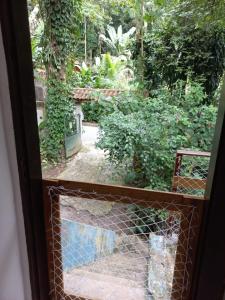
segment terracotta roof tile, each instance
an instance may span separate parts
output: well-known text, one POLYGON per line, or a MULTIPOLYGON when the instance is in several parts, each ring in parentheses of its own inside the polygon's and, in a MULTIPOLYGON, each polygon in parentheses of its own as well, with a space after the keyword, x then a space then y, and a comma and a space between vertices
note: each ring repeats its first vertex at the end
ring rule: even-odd
POLYGON ((107 97, 110 97, 119 95, 122 91, 123 90, 113 89, 101 89, 83 88, 75 88, 74 91, 73 96, 74 94, 74 99, 77 100, 83 101, 88 100, 93 100, 98 98, 94 95, 97 93, 101 93, 107 97))

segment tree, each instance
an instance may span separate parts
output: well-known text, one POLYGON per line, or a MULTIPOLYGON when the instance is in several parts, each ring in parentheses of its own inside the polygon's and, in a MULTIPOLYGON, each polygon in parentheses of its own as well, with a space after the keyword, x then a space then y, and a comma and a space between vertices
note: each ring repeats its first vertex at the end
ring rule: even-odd
POLYGON ((209 4, 211 1, 203 8, 199 1, 172 1, 175 5, 159 6, 156 14, 162 17, 154 19, 153 23, 145 37, 144 45, 145 55, 145 64, 146 68, 145 73, 149 89, 155 88, 165 82, 172 90, 177 80, 197 80, 203 83, 204 89, 208 96, 207 102, 212 101, 212 95, 218 86, 225 67, 225 30, 222 25, 222 21, 212 19, 212 23, 208 24, 206 21, 209 17, 209 13, 213 9, 209 4), (197 8, 201 9, 199 13, 197 8))
POLYGON ((135 11, 136 29, 136 59, 137 61, 136 66, 137 80, 141 83, 143 83, 144 79, 144 0, 136 0, 135 3, 135 11))
POLYGON ((41 15, 44 25, 44 29, 41 42, 42 46, 42 52, 43 62, 46 68, 47 82, 46 114, 41 134, 41 151, 44 157, 50 160, 58 161, 62 156, 62 151, 64 143, 65 121, 66 118, 71 118, 74 111, 70 88, 66 81, 66 66, 71 55, 73 55, 82 18, 81 13, 81 0, 40 0, 40 7, 41 15))
POLYGON ((224 27, 225 23, 224 14, 225 8, 225 4, 224 0, 174 0, 176 1, 171 1, 175 7, 175 10, 173 10, 171 5, 170 7, 174 12, 174 14, 178 14, 182 12, 184 16, 186 11, 187 12, 186 16, 191 16, 197 25, 198 26, 204 26, 208 25, 208 27, 212 26, 213 25, 218 25, 224 27))
POLYGON ((218 86, 225 67, 225 31, 213 26, 209 29, 201 28, 195 28, 195 25, 190 25, 182 28, 172 27, 153 32, 145 36, 146 73, 145 73, 150 89, 155 88, 165 82, 172 89, 177 80, 183 80, 187 82, 189 79, 202 81, 206 92, 208 96, 208 102, 212 97, 213 93, 218 86))
POLYGON ((124 31, 128 31, 132 27, 135 25, 134 19, 133 8, 133 4, 134 0, 114 0, 110 1, 104 0, 83 0, 82 8, 83 20, 83 25, 81 28, 81 33, 78 45, 78 52, 80 60, 85 59, 85 53, 84 49, 86 44, 86 61, 92 63, 93 57, 98 56, 110 50, 99 38, 100 34, 106 35, 106 30, 108 25, 118 28, 119 25, 122 25, 124 31))
POLYGON ((28 1, 29 17, 29 23, 31 40, 32 54, 34 69, 38 67, 42 67, 43 62, 42 61, 42 53, 41 40, 43 33, 44 24, 43 21, 40 16, 40 12, 38 4, 35 2, 28 1))
POLYGON ((79 58, 83 58, 83 49, 85 49, 84 55, 85 63, 89 62, 88 61, 88 55, 89 57, 89 61, 92 61, 92 57, 101 54, 101 46, 99 42, 99 34, 104 32, 105 25, 110 21, 110 17, 101 6, 101 1, 84 0, 82 4, 83 24, 81 28, 81 38, 79 41, 79 58))
POLYGON ((81 6, 82 0, 72 1, 74 0, 57 0, 53 1, 49 0, 41 0, 40 3, 41 13, 44 24, 44 29, 42 41, 43 49, 43 60, 47 73, 47 77, 52 77, 58 79, 65 79, 65 69, 67 61, 69 57, 73 52, 76 45, 76 36, 78 35, 82 17, 81 14, 81 6))

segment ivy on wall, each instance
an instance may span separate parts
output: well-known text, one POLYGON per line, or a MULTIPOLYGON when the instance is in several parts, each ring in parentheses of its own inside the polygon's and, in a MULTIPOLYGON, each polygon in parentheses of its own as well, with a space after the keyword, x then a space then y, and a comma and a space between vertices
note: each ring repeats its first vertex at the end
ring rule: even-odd
POLYGON ((41 131, 41 149, 43 157, 50 161, 58 161, 64 157, 64 140, 66 120, 72 116, 74 111, 74 107, 71 96, 70 88, 65 82, 56 80, 48 80, 48 92, 46 102, 46 119, 44 122, 43 127, 41 131))
POLYGON ((62 158, 63 150, 65 126, 65 120, 68 116, 73 116, 73 105, 70 86, 66 80, 66 66, 76 46, 76 40, 79 35, 79 31, 81 20, 81 0, 40 0, 40 8, 42 17, 44 24, 44 30, 42 38, 42 55, 44 66, 45 64, 47 79, 47 88, 46 111, 45 121, 42 126, 43 127, 41 135, 41 150, 44 157, 48 160, 58 161, 62 158))

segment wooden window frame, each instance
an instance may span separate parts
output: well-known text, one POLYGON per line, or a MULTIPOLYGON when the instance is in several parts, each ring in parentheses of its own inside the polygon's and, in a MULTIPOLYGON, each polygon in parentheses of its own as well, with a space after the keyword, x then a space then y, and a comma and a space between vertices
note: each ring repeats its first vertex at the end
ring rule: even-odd
POLYGON ((23 0, 1 0, 0 5, 1 26, 7 67, 13 121, 19 176, 26 237, 30 275, 30 279, 32 294, 32 300, 45 300, 49 299, 49 289, 47 259, 47 249, 45 237, 44 216, 41 167, 36 109, 31 50, 27 8, 27 3, 23 0))
POLYGON ((222 300, 225 289, 225 75, 221 95, 215 132, 212 152, 206 189, 205 198, 209 200, 206 206, 204 216, 204 223, 202 227, 202 231, 200 237, 200 244, 198 256, 198 267, 194 275, 194 290, 193 299, 202 300, 222 300))

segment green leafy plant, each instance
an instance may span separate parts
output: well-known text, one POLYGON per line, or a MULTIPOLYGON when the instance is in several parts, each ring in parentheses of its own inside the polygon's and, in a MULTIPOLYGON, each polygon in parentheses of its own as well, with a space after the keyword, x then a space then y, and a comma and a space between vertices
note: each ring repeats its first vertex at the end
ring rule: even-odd
POLYGON ((42 43, 43 53, 42 51, 43 60, 47 73, 48 78, 54 78, 64 80, 65 78, 65 74, 66 64, 68 59, 76 48, 76 40, 79 35, 79 25, 81 21, 82 17, 81 12, 81 7, 82 1, 80 0, 75 1, 71 0, 58 0, 54 1, 48 0, 40 0, 40 8, 41 14, 44 24, 44 30, 41 43, 42 43))
POLYGON ((31 10, 29 16, 30 33, 31 37, 31 43, 32 55, 34 66, 34 68, 41 67, 42 67, 42 49, 43 51, 41 44, 42 35, 43 35, 44 24, 39 14, 39 6, 35 4, 33 7, 31 5, 31 10))
POLYGON ((87 88, 119 88, 125 90, 129 89, 129 83, 133 78, 134 74, 133 73, 132 66, 125 56, 114 57, 107 53, 99 57, 96 58, 96 62, 93 66, 88 66, 83 62, 80 72, 71 73, 73 74, 70 78, 71 83, 74 87, 87 88))
POLYGON ((89 63, 92 64, 94 57, 99 56, 103 53, 105 53, 110 50, 111 51, 113 50, 107 46, 107 44, 98 37, 102 35, 107 35, 106 29, 109 24, 117 28, 121 24, 125 33, 134 25, 133 18, 133 0, 113 0, 109 1, 105 0, 83 0, 82 9, 83 19, 83 23, 81 27, 81 33, 80 38, 78 42, 78 49, 77 53, 80 61, 84 60, 89 63))
POLYGON ((97 99, 83 104, 82 107, 84 113, 84 117, 85 121, 92 122, 100 122, 101 119, 111 114, 116 111, 122 111, 125 115, 139 110, 141 105, 143 105, 143 104, 139 95, 132 92, 122 92, 122 93, 115 97, 105 97, 102 93, 98 93, 95 95, 97 99))
POLYGON ((46 69, 47 85, 47 97, 45 105, 46 111, 45 120, 41 127, 42 128, 40 133, 41 139, 41 152, 43 157, 50 161, 59 161, 63 156, 65 125, 66 120, 71 120, 74 109, 71 97, 71 89, 66 80, 66 67, 69 60, 70 60, 75 47, 76 38, 79 33, 79 24, 81 20, 81 0, 76 1, 70 0, 58 0, 54 1, 48 0, 42 0, 39 2, 41 15, 44 25, 42 37, 39 43, 42 50, 42 59, 46 69))
POLYGON ((183 11, 179 11, 164 19, 163 25, 156 25, 144 36, 145 68, 145 77, 149 90, 155 89, 165 82, 171 90, 179 79, 188 82, 188 80, 197 81, 201 81, 204 89, 208 97, 202 100, 206 102, 212 101, 213 94, 219 85, 225 66, 225 32, 224 27, 218 25, 206 26, 198 26, 190 15, 186 15, 183 11))
POLYGON ((127 172, 127 183, 137 186, 163 190, 170 190, 176 150, 183 147, 186 148, 198 149, 204 151, 210 151, 216 116, 217 108, 211 105, 200 105, 196 102, 196 98, 201 102, 205 95, 203 92, 196 97, 196 93, 201 91, 201 86, 195 83, 189 85, 189 89, 185 92, 183 88, 183 83, 179 84, 172 95, 166 87, 157 91, 152 98, 140 100, 138 110, 126 113, 118 106, 114 113, 102 118, 100 122, 101 130, 100 139, 97 145, 106 152, 109 160, 116 165, 123 165, 127 172))
POLYGON ((125 54, 125 51, 128 43, 132 35, 135 33, 136 29, 134 26, 125 33, 123 33, 122 25, 120 25, 117 30, 113 27, 112 26, 108 26, 107 29, 108 37, 103 34, 100 35, 100 40, 104 41, 107 45, 113 52, 114 54, 119 56, 120 55, 125 54))
POLYGON ((69 120, 74 120, 73 114, 74 112, 74 107, 71 95, 71 91, 69 86, 65 82, 54 80, 52 80, 47 83, 49 84, 48 89, 46 103, 46 117, 44 122, 44 126, 41 126, 40 130, 41 144, 41 152, 43 157, 50 161, 58 161, 63 158, 64 140, 64 136, 69 133, 67 124, 64 124, 69 120))

